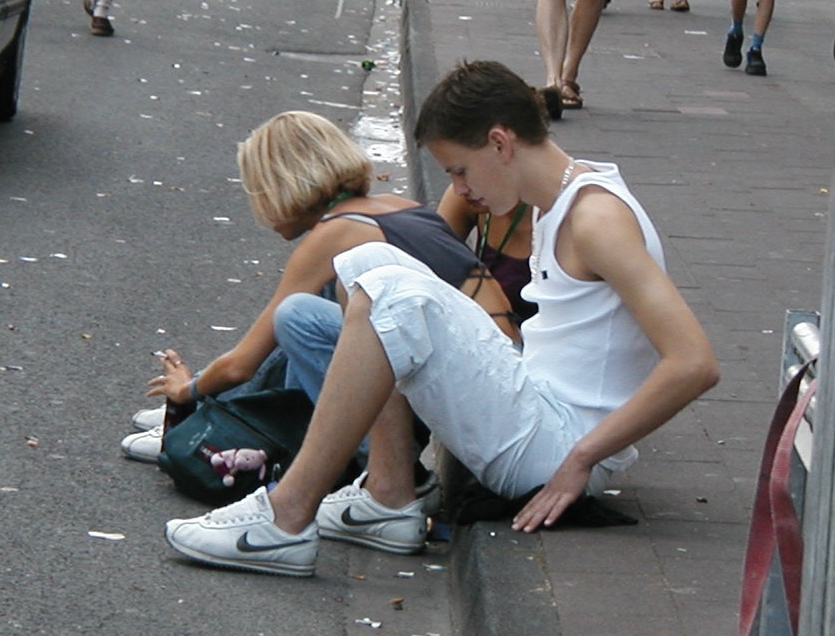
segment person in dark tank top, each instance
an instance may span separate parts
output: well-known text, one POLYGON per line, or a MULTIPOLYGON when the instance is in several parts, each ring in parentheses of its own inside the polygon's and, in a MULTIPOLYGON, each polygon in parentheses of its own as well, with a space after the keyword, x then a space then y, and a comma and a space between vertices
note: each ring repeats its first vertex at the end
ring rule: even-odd
MULTIPOLYGON (((254 131, 239 147, 238 161, 245 190, 257 221, 281 235, 284 240, 301 239, 288 260, 272 297, 238 343, 204 367, 198 375, 193 373, 178 350, 170 348, 161 352, 162 373, 150 380, 147 395, 183 404, 199 402, 203 396, 262 389, 270 375, 268 367, 277 347, 283 348, 289 359, 285 387, 303 389, 315 403, 342 322, 338 304, 321 293, 336 279, 332 261, 335 255, 367 242, 389 242, 430 267, 442 279, 478 302, 513 340, 519 341, 518 328, 509 318, 510 306, 497 282, 485 273, 485 267, 436 212, 413 200, 391 193, 371 194, 372 164, 362 149, 332 122, 311 112, 290 111, 275 116, 254 131), (313 329, 327 343, 315 353, 306 348, 313 329), (289 352, 279 333, 299 347, 289 352), (306 304, 302 312, 297 311, 299 302, 306 304)), ((134 415, 134 424, 146 430, 126 436, 121 443, 123 454, 132 459, 154 463, 161 447, 164 407, 143 410, 134 415)), ((420 448, 426 445, 428 434, 419 432, 416 439, 420 448)))

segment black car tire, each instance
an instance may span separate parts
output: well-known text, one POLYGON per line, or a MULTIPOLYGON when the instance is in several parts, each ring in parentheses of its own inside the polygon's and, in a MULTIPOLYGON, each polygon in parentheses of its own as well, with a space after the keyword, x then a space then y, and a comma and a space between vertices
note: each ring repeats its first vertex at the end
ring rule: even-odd
POLYGON ((4 62, 0 76, 0 122, 10 121, 16 115, 24 47, 29 15, 28 7, 19 21, 17 31, 12 42, 3 53, 4 62))

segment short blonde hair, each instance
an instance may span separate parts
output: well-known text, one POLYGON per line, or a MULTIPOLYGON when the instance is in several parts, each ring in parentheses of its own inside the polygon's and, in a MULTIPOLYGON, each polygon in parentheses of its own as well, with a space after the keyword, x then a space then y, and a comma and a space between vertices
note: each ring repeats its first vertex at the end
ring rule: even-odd
POLYGON ((333 123, 317 114, 303 111, 288 111, 276 115, 253 131, 247 140, 239 144, 237 157, 242 181, 255 216, 260 223, 271 226, 277 222, 293 220, 320 213, 341 191, 364 196, 369 192, 371 180, 371 162, 361 148, 333 123))

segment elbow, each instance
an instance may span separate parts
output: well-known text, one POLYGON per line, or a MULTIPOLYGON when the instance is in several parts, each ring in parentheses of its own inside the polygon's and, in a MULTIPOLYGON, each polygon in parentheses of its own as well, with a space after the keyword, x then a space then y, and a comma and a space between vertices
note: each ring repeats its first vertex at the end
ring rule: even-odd
POLYGON ((709 369, 705 369, 703 376, 703 388, 702 393, 703 393, 715 387, 720 382, 720 372, 717 364, 713 364, 709 369))
POLYGON ((688 402, 697 398, 717 385, 720 379, 720 373, 718 364, 711 348, 704 349, 693 349, 683 352, 681 356, 667 360, 666 370, 662 372, 670 382, 680 387, 682 397, 688 402))
POLYGON ((247 368, 234 366, 227 369, 226 378, 227 382, 231 385, 237 386, 248 381, 253 377, 253 373, 247 368))
POLYGON ((225 354, 217 359, 216 364, 216 372, 225 386, 236 386, 248 381, 253 377, 254 373, 248 364, 241 364, 233 355, 225 354))
POLYGON ((717 385, 720 380, 720 372, 718 363, 715 357, 712 352, 704 354, 693 360, 691 366, 689 373, 696 397, 703 394, 717 385))

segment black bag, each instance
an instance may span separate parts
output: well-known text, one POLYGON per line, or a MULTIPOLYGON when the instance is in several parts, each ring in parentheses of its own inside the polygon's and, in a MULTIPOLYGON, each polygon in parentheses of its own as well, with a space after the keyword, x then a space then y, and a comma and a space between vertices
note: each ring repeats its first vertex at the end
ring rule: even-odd
POLYGON ((195 411, 180 423, 167 429, 163 438, 162 451, 158 458, 159 467, 173 479, 176 487, 186 495, 213 505, 221 505, 238 500, 270 481, 277 481, 291 463, 302 444, 314 407, 303 391, 294 389, 265 389, 256 392, 223 400, 208 397, 195 411), (210 457, 216 452, 240 448, 263 449, 267 454, 266 472, 263 481, 257 471, 238 472, 231 487, 224 485, 221 475, 216 472, 210 463, 210 457))
MULTIPOLYGON (((507 499, 493 493, 481 484, 476 482, 465 487, 455 521, 457 525, 469 525, 479 521, 493 521, 513 518, 544 486, 539 486, 514 499, 507 499)), ((583 495, 568 506, 553 526, 540 525, 539 530, 549 530, 569 526, 600 528, 604 527, 626 525, 636 525, 638 520, 626 514, 611 508, 593 496, 583 495)))

